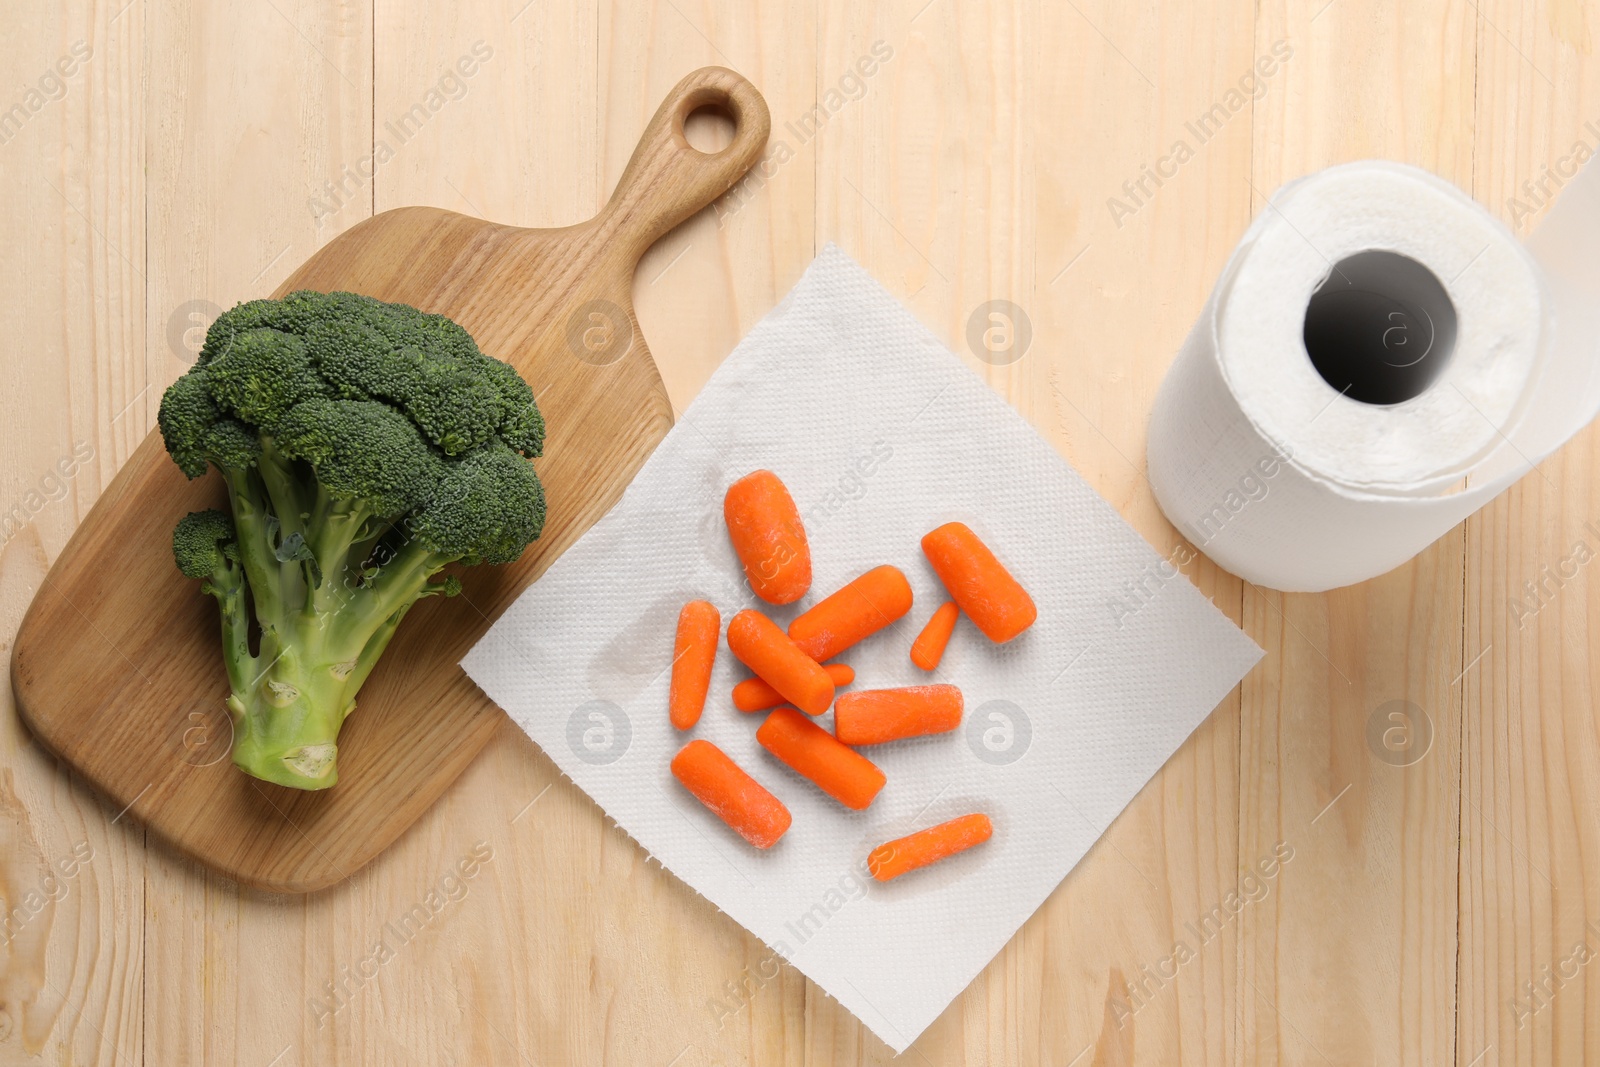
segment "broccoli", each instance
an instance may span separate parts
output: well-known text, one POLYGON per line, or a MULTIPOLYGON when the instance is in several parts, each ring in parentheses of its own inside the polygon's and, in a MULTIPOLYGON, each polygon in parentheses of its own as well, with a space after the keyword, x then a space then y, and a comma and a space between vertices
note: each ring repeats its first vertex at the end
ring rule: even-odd
POLYGON ((166 391, 158 420, 169 455, 191 480, 215 466, 227 487, 232 513, 202 510, 180 520, 172 540, 178 568, 218 601, 234 731, 233 763, 254 777, 291 787, 319 790, 336 784, 337 735, 359 690, 410 608, 423 596, 458 594, 458 577, 436 578, 448 564, 510 563, 540 534, 546 513, 543 489, 529 458, 543 454, 544 424, 531 389, 511 366, 483 354, 465 329, 445 317, 355 294, 300 291, 281 299, 246 302, 221 315, 211 327, 194 367, 166 391))

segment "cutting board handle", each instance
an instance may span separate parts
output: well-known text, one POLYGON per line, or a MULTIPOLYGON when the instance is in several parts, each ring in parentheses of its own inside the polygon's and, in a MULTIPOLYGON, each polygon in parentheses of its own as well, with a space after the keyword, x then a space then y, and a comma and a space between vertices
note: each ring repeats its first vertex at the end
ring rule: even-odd
POLYGON ((764 99, 752 83, 728 68, 708 66, 689 73, 670 91, 647 126, 601 218, 620 239, 630 244, 636 258, 662 235, 730 189, 760 157, 770 134, 770 115, 764 99), (706 106, 724 111, 734 124, 733 141, 717 153, 703 153, 687 142, 684 122, 691 113, 706 106))

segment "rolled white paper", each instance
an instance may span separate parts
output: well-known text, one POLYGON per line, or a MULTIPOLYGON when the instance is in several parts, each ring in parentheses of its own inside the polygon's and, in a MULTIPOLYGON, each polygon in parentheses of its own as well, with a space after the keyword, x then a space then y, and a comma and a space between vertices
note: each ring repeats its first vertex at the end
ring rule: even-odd
POLYGON ((1527 246, 1458 188, 1416 168, 1384 161, 1331 167, 1280 188, 1241 240, 1158 393, 1149 432, 1149 476, 1159 503, 1175 526, 1223 567, 1254 583, 1289 591, 1319 591, 1366 580, 1402 564, 1494 497, 1591 421, 1600 401, 1600 170, 1590 165, 1572 181, 1527 246))

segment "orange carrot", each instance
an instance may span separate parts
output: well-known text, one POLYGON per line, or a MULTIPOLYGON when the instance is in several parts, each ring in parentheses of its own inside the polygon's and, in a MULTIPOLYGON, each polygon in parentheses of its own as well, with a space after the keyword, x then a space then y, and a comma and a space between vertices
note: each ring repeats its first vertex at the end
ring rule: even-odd
POLYGON ((848 745, 876 744, 910 737, 952 731, 960 724, 963 708, 963 695, 955 685, 936 684, 892 689, 867 690, 841 694, 835 707, 835 734, 840 741, 848 745))
POLYGON ((834 700, 834 683, 827 671, 803 652, 769 619, 757 611, 746 609, 736 614, 728 626, 728 643, 735 656, 788 701, 814 717, 825 713, 834 700))
POLYGON ((698 722, 703 710, 720 636, 720 613, 711 603, 696 599, 684 605, 678 619, 669 695, 670 719, 674 727, 680 730, 690 729, 698 722))
POLYGON ((944 604, 935 612, 913 643, 910 650, 910 658, 915 665, 925 671, 932 671, 938 667, 952 634, 960 613, 959 605, 952 601, 944 604))
POLYGON ((830 659, 846 649, 903 617, 912 607, 912 590, 903 573, 895 566, 883 565, 870 570, 819 602, 792 621, 788 629, 789 636, 809 655, 819 662, 830 659))
POLYGON ((772 712, 755 734, 758 743, 847 808, 861 810, 869 806, 886 782, 885 774, 870 761, 839 741, 821 727, 792 708, 783 707, 772 712))
POLYGON ((922 537, 921 545, 933 568, 960 608, 988 638, 998 643, 1008 641, 1024 631, 1036 620, 1037 612, 1031 597, 969 527, 959 522, 950 522, 922 537))
POLYGON ((730 537, 754 592, 765 601, 779 605, 795 602, 806 593, 811 583, 811 562, 807 538, 793 499, 780 479, 772 471, 758 470, 735 482, 725 493, 724 513, 730 537))
POLYGON ((962 816, 878 846, 869 853, 867 864, 870 874, 880 882, 886 882, 908 872, 928 865, 982 843, 992 836, 992 822, 986 814, 975 813, 962 816))
POLYGON ((671 761, 671 772, 703 805, 758 849, 770 848, 790 827, 792 818, 786 806, 739 767, 724 753, 709 741, 697 739, 686 744, 671 761))
MULTIPOLYGON (((733 705, 741 712, 756 712, 776 707, 785 702, 783 697, 765 681, 756 676, 736 684, 732 692, 733 705)), ((851 684, 856 676, 854 670, 845 664, 830 663, 823 666, 837 688, 851 684)))

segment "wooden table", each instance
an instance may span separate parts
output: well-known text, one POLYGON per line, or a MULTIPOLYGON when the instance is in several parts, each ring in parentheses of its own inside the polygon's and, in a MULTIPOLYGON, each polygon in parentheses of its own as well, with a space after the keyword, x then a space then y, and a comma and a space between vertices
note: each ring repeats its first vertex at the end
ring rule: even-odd
MULTIPOLYGON (((216 306, 267 293, 317 246, 376 210, 421 202, 532 226, 580 220, 602 204, 658 99, 689 68, 719 62, 751 76, 772 106, 775 146, 760 176, 659 243, 638 271, 637 310, 679 408, 829 239, 841 244, 958 349, 1163 553, 1179 545, 1142 476, 1145 421, 1156 386, 1236 240, 1280 183, 1326 164, 1375 155, 1419 164, 1455 181, 1525 234, 1576 155, 1600 147, 1599 9, 1576 0, 1202 0, 1154 5, 1091 0, 812 2, 529 0, 343 3, 336 0, 21 0, 0 17, 0 106, 0 164, 6 352, 0 375, 0 648, 77 521, 142 436, 216 306), (967 351, 968 316, 989 299, 1013 300, 1031 321, 1032 343, 1019 361, 993 366, 967 351), (1204 141, 1185 125, 1211 112, 1204 141)), ((1600 748, 1589 641, 1600 614, 1587 569, 1550 580, 1579 542, 1599 553, 1600 439, 1592 429, 1412 563, 1373 582, 1325 595, 1283 595, 1246 585, 1200 558, 1184 569, 1268 654, 984 972, 905 1055, 928 1064, 1575 1064, 1600 1055, 1600 810, 1600 748), (1414 731, 1385 734, 1394 701, 1411 702, 1414 731), (1293 856, 1260 884, 1244 875, 1276 850, 1293 856)), ((367 870, 309 900, 247 893, 166 852, 33 745, 6 703, 0 745, 0 1063, 99 1064, 858 1064, 893 1058, 856 1020, 646 856, 511 726, 434 810, 367 870), (441 882, 472 855, 475 877, 441 882)))

